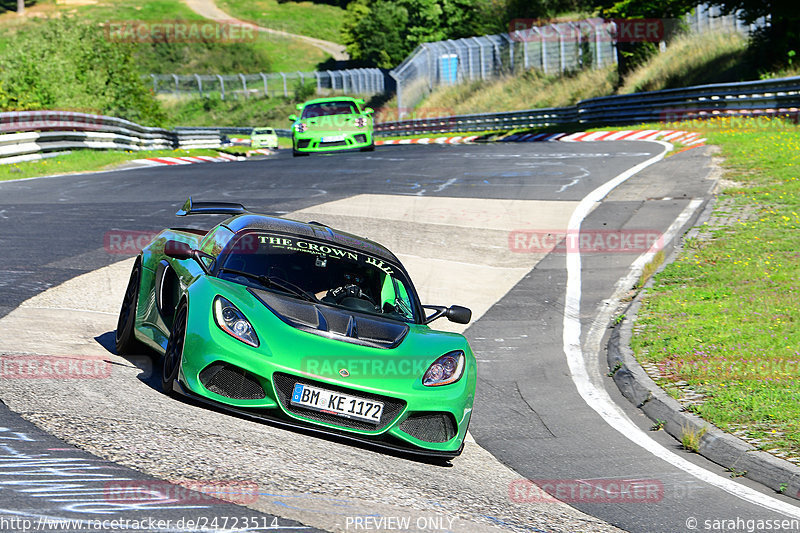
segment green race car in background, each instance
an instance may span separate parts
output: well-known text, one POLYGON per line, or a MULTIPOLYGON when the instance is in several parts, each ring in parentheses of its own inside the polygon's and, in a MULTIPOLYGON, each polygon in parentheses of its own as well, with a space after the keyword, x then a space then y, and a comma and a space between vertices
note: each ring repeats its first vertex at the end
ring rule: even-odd
POLYGON ((432 330, 428 324, 441 316, 458 323, 469 323, 471 310, 461 307, 422 306, 404 267, 390 251, 377 243, 313 222, 306 223, 251 213, 239 204, 189 201, 177 214, 222 214, 228 217, 209 231, 170 228, 159 233, 136 259, 122 305, 115 337, 118 354, 136 354, 147 348, 163 354, 162 389, 169 394, 177 393, 248 416, 329 434, 398 451, 450 459, 461 453, 471 415, 476 385, 476 359, 463 335, 432 330))
POLYGON ((365 105, 364 100, 348 97, 332 97, 312 100, 296 106, 301 115, 292 115, 288 118, 292 123, 293 156, 309 155, 309 153, 356 149, 363 151, 374 151, 373 124, 373 110, 365 105))

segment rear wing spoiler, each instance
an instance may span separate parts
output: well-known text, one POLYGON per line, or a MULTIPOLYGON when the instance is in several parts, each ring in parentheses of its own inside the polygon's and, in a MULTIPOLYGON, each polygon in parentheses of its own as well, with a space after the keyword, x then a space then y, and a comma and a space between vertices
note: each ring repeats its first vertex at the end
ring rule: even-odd
POLYGON ((236 215, 250 213, 242 204, 227 202, 201 202, 193 201, 191 196, 176 214, 177 216, 196 215, 236 215))

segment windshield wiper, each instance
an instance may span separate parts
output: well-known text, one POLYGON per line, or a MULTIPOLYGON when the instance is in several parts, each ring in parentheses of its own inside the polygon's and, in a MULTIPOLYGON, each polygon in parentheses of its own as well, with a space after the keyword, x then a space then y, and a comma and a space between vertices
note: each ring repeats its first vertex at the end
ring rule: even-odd
POLYGON ((273 276, 255 274, 226 267, 222 267, 219 272, 227 272, 256 280, 266 287, 275 287, 284 291, 295 295, 312 302, 320 302, 315 296, 296 285, 280 278, 273 276))

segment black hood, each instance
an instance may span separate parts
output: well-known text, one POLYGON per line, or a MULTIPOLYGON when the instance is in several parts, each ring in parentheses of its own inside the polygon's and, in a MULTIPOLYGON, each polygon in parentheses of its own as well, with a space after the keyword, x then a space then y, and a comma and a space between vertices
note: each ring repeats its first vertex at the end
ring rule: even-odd
POLYGON ((409 330, 409 326, 399 321, 368 315, 326 305, 300 300, 296 298, 265 290, 250 288, 249 291, 265 305, 270 311, 287 324, 301 330, 346 342, 379 348, 394 348, 402 342, 409 330))

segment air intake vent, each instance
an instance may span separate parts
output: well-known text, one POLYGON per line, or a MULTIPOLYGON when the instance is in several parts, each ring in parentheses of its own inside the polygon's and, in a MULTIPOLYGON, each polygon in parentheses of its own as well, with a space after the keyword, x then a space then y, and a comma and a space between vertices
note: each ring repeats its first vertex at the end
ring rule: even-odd
POLYGON ((456 425, 455 421, 450 413, 426 412, 412 414, 401 423, 399 427, 402 431, 418 439, 426 442, 437 443, 446 442, 456 436, 456 425))
POLYGON ((235 366, 223 363, 213 363, 201 371, 199 378, 204 387, 212 392, 233 399, 262 399, 266 397, 264 390, 254 374, 235 366))

